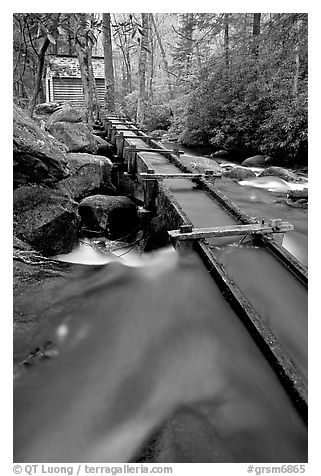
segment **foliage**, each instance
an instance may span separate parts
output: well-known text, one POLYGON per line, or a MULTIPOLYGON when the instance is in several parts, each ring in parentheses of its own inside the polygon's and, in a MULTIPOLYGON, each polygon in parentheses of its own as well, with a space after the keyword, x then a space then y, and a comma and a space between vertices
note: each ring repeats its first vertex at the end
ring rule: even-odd
POLYGON ((171 124, 172 116, 171 110, 169 106, 165 104, 154 104, 147 102, 146 112, 145 117, 144 123, 149 130, 167 130, 171 124))
MULTIPOLYGON (((225 148, 236 152, 240 159, 254 153, 265 153, 279 160, 307 160, 307 92, 308 58, 307 52, 308 28, 307 13, 288 13, 256 14, 256 26, 253 13, 215 13, 151 14, 148 28, 143 28, 141 15, 133 13, 112 14, 113 57, 115 80, 115 100, 117 112, 123 112, 134 119, 137 115, 138 91, 144 91, 145 113, 144 122, 149 129, 166 129, 180 136, 183 143, 188 146, 210 146, 213 150, 225 148), (144 68, 139 68, 141 51, 147 54, 144 68)), ((50 41, 49 50, 63 53, 74 54, 77 35, 72 16, 77 14, 60 14, 59 23, 54 27, 53 22, 56 14, 23 14, 14 14, 14 91, 19 100, 30 100, 35 82, 39 51, 44 41, 50 41)), ((86 32, 88 42, 99 41, 100 13, 95 18, 90 14, 86 32)))
MULTIPOLYGON (((145 117, 144 124, 150 131, 158 129, 167 130, 172 122, 172 112, 170 106, 167 104, 162 104, 160 103, 156 104, 151 101, 147 101, 146 106, 147 111, 145 117)), ((132 118, 135 118, 137 113, 138 95, 138 91, 136 90, 124 97, 123 105, 118 104, 117 109, 117 113, 122 113, 132 118)))
POLYGON ((188 146, 211 145, 217 149, 225 148, 237 152, 241 158, 253 153, 265 153, 279 160, 306 160, 307 156, 307 56, 306 33, 307 22, 305 17, 294 14, 284 14, 271 19, 267 19, 260 37, 260 53, 258 57, 251 55, 250 42, 244 43, 243 48, 239 47, 239 35, 234 39, 235 43, 230 48, 229 63, 228 68, 219 48, 212 56, 205 73, 194 79, 194 88, 189 94, 185 109, 180 117, 183 144, 188 146), (295 56, 295 47, 299 53, 295 56))

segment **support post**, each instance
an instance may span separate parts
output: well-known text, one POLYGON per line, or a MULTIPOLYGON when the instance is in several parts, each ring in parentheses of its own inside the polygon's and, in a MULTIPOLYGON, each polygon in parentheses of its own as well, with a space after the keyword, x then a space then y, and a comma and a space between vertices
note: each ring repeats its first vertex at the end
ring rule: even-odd
POLYGON ((127 164, 128 166, 127 170, 129 174, 135 174, 136 172, 136 157, 137 153, 136 150, 136 146, 132 146, 132 147, 128 149, 128 160, 127 164))
MULTIPOLYGON (((272 235, 272 239, 276 241, 280 246, 282 246, 284 237, 284 233, 283 233, 277 232, 279 233, 273 233, 272 235)), ((282 226, 282 220, 280 219, 270 219, 268 223, 272 228, 276 230, 281 226, 282 226)))
POLYGON ((109 142, 111 140, 112 128, 112 124, 108 119, 106 122, 106 137, 109 142))
MULTIPOLYGON (((153 211, 156 209, 156 202, 158 191, 158 184, 157 179, 151 178, 152 179, 146 179, 143 181, 144 199, 144 208, 148 210, 153 211)), ((152 173, 151 176, 152 177, 152 173)))
POLYGON ((173 152, 172 153, 178 157, 179 160, 180 158, 181 153, 185 153, 184 152, 179 150, 179 146, 177 145, 176 147, 174 144, 173 148, 173 152))
POLYGON ((117 189, 119 188, 121 180, 121 177, 123 173, 122 164, 118 163, 120 164, 114 164, 113 167, 112 172, 114 184, 117 189))
MULTIPOLYGON (((171 240, 173 245, 178 252, 183 252, 190 251, 193 249, 194 245, 193 240, 178 240, 175 239, 171 240)), ((192 232, 193 228, 193 227, 192 223, 185 223, 180 226, 180 233, 187 233, 192 232)))
POLYGON ((115 139, 117 131, 115 127, 112 125, 110 137, 110 143, 113 145, 115 145, 116 140, 115 139))
POLYGON ((124 140, 123 132, 120 132, 118 136, 116 136, 116 148, 118 158, 123 156, 124 140))

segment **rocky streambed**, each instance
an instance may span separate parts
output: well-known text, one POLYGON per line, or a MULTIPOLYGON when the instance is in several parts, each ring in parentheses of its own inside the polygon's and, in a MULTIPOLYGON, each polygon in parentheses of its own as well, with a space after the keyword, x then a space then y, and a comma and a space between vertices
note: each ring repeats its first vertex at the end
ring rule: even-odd
MULTIPOLYGON (((112 260, 136 247, 142 251, 146 242, 146 211, 141 209, 139 200, 122 194, 125 189, 121 184, 116 188, 113 182, 113 148, 104 138, 99 126, 91 127, 84 123, 82 113, 70 106, 57 104, 52 107, 38 108, 37 121, 31 120, 24 111, 14 106, 13 147, 14 165, 13 217, 14 251, 14 363, 23 362, 33 349, 34 338, 41 327, 48 325, 46 316, 56 314, 64 305, 63 295, 59 295, 57 289, 63 289, 63 283, 71 279, 83 265, 77 257, 73 263, 66 262, 71 251, 77 254, 83 251, 84 246, 95 248, 95 258, 92 264, 101 264, 112 260)), ((218 157, 200 157, 183 154, 180 160, 199 172, 211 169, 221 174, 221 186, 228 182, 268 189, 271 180, 279 191, 278 202, 290 207, 307 207, 307 194, 304 178, 280 167, 261 165, 266 160, 259 155, 240 166, 218 157)))
MULTIPOLYGON (((123 245, 134 243, 140 230, 140 222, 139 206, 127 197, 118 195, 112 180, 113 152, 111 145, 103 139, 99 126, 91 127, 82 122, 82 113, 69 105, 49 108, 38 108, 37 120, 30 119, 24 111, 14 105, 13 126, 13 176, 14 180, 13 203, 14 314, 14 363, 22 362, 33 348, 33 339, 40 327, 46 325, 46 317, 48 309, 61 308, 64 304, 55 289, 82 265, 56 261, 53 257, 70 253, 77 245, 80 238, 85 236, 119 239, 125 238, 123 245), (39 114, 48 110, 51 114, 39 114)), ((100 243, 100 250, 106 250, 104 243, 100 243)))

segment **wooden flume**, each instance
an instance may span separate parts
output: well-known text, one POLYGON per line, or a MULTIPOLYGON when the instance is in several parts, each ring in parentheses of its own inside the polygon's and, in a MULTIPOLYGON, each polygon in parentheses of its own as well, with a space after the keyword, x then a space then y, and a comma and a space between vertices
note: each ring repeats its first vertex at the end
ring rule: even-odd
MULTIPOLYGON (((239 236, 248 237, 257 237, 262 246, 266 246, 287 268, 305 284, 305 271, 296 261, 280 244, 285 232, 294 230, 293 225, 280 219, 258 222, 246 215, 234 204, 213 187, 213 178, 218 178, 222 176, 211 170, 207 170, 203 173, 195 173, 178 160, 182 152, 176 148, 172 150, 159 147, 157 143, 138 129, 128 129, 123 130, 114 128, 113 135, 121 141, 121 146, 117 152, 127 166, 127 173, 141 180, 144 192, 144 209, 157 212, 159 204, 158 198, 162 196, 167 200, 176 211, 177 217, 181 223, 179 228, 167 231, 170 239, 177 249, 194 249, 199 254, 208 270, 242 321, 269 362, 303 419, 307 422, 307 389, 305 384, 291 360, 278 341, 277 337, 272 333, 258 313, 240 290, 233 279, 217 259, 206 239, 239 236), (216 227, 200 228, 194 227, 190 220, 166 185, 166 179, 180 179, 195 180, 200 187, 238 221, 243 224, 216 227), (182 171, 177 173, 157 173, 144 158, 144 152, 161 154, 182 171), (145 147, 139 147, 131 144, 130 139, 140 139, 147 142, 145 147), (136 134, 125 137, 127 130, 136 134), (206 179, 211 177, 211 184, 206 179)), ((110 120, 109 127, 113 125, 110 120)))

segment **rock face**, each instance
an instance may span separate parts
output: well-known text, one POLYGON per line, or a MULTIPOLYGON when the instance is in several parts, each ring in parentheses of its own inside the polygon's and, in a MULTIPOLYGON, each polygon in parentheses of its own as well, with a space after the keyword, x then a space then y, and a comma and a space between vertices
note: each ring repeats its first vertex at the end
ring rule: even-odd
POLYGON ((26 113, 16 106, 14 106, 13 119, 13 175, 15 188, 21 184, 34 183, 42 183, 50 185, 61 180, 69 175, 66 160, 66 151, 65 147, 39 127, 35 122, 28 117, 26 113))
POLYGON ((269 156, 265 155, 255 155, 257 156, 250 157, 244 160, 241 165, 246 166, 258 166, 258 167, 266 165, 271 159, 269 156))
POLYGON ((13 228, 15 236, 31 245, 36 250, 46 256, 50 256, 71 251, 76 240, 80 221, 77 211, 77 203, 63 196, 61 192, 45 187, 21 186, 14 191, 13 198, 14 219, 13 228))
POLYGON ((90 127, 83 123, 60 122, 56 122, 46 127, 52 135, 66 146, 68 152, 84 152, 92 154, 96 154, 99 148, 97 140, 92 133, 90 127))
MULTIPOLYGON (((25 360, 32 351, 40 345, 45 344, 46 340, 46 335, 39 343, 39 333, 41 329, 48 329, 52 324, 52 320, 65 303, 61 302, 61 294, 55 291, 57 286, 61 283, 61 285, 68 279, 69 273, 79 265, 72 265, 68 263, 55 262, 44 257, 32 250, 23 252, 14 249, 13 274, 13 320, 14 324, 13 341, 13 352, 14 364, 17 364, 25 360)), ((20 366, 15 368, 15 373, 19 373, 24 368, 20 366)))
POLYGON ((139 223, 137 207, 128 197, 116 196, 111 197, 103 195, 93 195, 95 196, 88 197, 81 201, 79 208, 79 212, 82 222, 87 229, 95 231, 100 231, 110 238, 115 239, 123 237, 135 230, 139 223))
POLYGON ((113 154, 112 151, 113 147, 111 144, 101 137, 95 134, 93 136, 96 141, 98 147, 97 152, 98 155, 102 155, 111 159, 113 158, 113 154))
POLYGON ((69 105, 64 105, 64 106, 55 111, 48 119, 47 122, 47 126, 48 128, 53 124, 57 122, 64 122, 77 123, 81 122, 85 119, 83 113, 77 109, 69 105))
POLYGON ((222 172, 222 176, 225 177, 232 178, 238 180, 243 180, 249 177, 256 177, 255 173, 251 170, 248 170, 240 167, 237 167, 230 169, 222 172))
POLYGON ((56 187, 63 193, 78 201, 90 195, 96 194, 98 193, 115 194, 115 188, 111 181, 111 172, 113 165, 111 161, 106 157, 84 153, 69 153, 67 156, 67 161, 70 172, 70 176, 59 183, 56 187))
POLYGON ((294 173, 288 170, 281 167, 268 167, 260 173, 259 177, 268 176, 275 176, 281 178, 286 181, 298 181, 299 177, 294 173))
POLYGON ((34 113, 38 115, 45 115, 52 114, 58 109, 62 106, 61 105, 59 102, 46 102, 48 103, 43 103, 36 105, 35 110, 34 108, 34 113))

